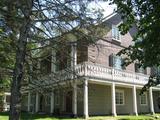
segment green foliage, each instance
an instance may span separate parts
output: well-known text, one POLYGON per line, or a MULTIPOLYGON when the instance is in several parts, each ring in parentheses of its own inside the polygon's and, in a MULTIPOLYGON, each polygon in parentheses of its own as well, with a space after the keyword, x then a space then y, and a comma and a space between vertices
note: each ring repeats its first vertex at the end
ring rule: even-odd
MULTIPOLYGON (((126 57, 125 65, 127 65, 135 61, 141 64, 141 66, 145 68, 147 67, 160 66, 160 31, 159 33, 160 23, 159 19, 160 17, 160 4, 159 0, 113 0, 113 1, 117 6, 117 12, 119 12, 122 16, 123 22, 119 27, 121 31, 122 35, 128 32, 133 25, 136 25, 138 31, 133 40, 135 44, 130 46, 119 53, 125 55, 126 57)), ((160 84, 159 76, 155 75, 154 76, 157 80, 152 85, 153 80, 154 79, 150 80, 147 86, 153 86, 159 84, 160 84)), ((153 76, 149 77, 153 79, 153 76)))
POLYGON ((4 22, 2 20, 2 23, 0 27, 0 64, 1 62, 0 67, 0 91, 4 92, 5 91, 9 89, 10 87, 11 75, 14 67, 15 57, 15 46, 13 40, 12 41, 11 36, 8 35, 8 31, 4 22))

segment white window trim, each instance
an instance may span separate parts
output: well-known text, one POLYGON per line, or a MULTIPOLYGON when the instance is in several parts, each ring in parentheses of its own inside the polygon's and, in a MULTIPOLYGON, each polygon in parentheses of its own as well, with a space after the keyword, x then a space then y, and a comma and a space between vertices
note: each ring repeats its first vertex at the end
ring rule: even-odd
POLYGON ((142 97, 141 99, 142 96, 140 94, 140 105, 143 106, 147 106, 148 104, 148 98, 147 93, 142 94, 145 95, 146 100, 146 104, 142 104, 141 101, 142 97))
MULTIPOLYGON (((124 90, 118 89, 117 89, 114 91, 117 92, 122 93, 123 97, 123 104, 118 104, 116 103, 117 106, 121 106, 125 105, 125 99, 124 94, 124 90)), ((116 93, 115 93, 115 94, 116 94, 116 93)))
POLYGON ((116 25, 112 24, 111 34, 112 40, 114 40, 120 42, 121 42, 121 35, 119 30, 119 39, 114 38, 112 34, 113 34, 112 29, 113 31, 113 27, 119 27, 116 25))

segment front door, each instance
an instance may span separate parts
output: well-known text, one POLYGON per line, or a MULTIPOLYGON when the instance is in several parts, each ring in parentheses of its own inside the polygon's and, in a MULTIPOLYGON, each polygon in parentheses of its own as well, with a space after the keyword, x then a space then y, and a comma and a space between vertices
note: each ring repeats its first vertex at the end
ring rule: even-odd
POLYGON ((67 92, 66 97, 66 112, 68 113, 72 113, 72 91, 68 91, 70 92, 67 92))

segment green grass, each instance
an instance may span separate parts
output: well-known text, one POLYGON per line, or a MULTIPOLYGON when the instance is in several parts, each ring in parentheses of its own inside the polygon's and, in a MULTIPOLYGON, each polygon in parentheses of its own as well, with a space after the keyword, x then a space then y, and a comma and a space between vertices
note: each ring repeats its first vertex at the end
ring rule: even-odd
MULTIPOLYGON (((125 115, 116 117, 108 116, 100 116, 90 117, 89 120, 160 120, 160 118, 158 119, 157 119, 154 117, 158 115, 157 113, 156 115, 152 116, 154 115, 139 115, 138 117, 134 116, 129 116, 125 115)), ((79 118, 75 119, 73 118, 55 117, 47 115, 42 115, 30 114, 22 113, 21 118, 21 120, 84 120, 83 118, 79 118)), ((0 120, 8 120, 8 113, 0 113, 0 120)), ((160 117, 160 114, 159 115, 160 117)))

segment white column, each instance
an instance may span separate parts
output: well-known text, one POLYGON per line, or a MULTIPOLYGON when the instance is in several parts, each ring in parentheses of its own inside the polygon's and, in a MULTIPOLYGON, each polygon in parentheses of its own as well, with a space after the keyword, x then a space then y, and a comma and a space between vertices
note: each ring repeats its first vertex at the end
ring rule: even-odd
POLYGON ((73 114, 76 118, 77 114, 77 86, 76 81, 74 81, 73 90, 73 114))
POLYGON ((3 103, 6 103, 6 94, 4 94, 3 103))
POLYGON ((72 69, 76 64, 77 66, 77 43, 71 43, 71 65, 72 69))
POLYGON ((154 113, 154 107, 153 100, 152 87, 150 87, 149 91, 149 95, 150 101, 149 99, 150 103, 150 111, 153 115, 154 113))
POLYGON ((137 116, 138 115, 137 108, 137 99, 136 90, 136 86, 134 85, 132 90, 133 92, 132 91, 133 97, 133 114, 137 116))
POLYGON ((75 67, 77 64, 77 50, 76 43, 72 43, 71 46, 71 66, 73 74, 73 115, 76 116, 77 116, 77 82, 75 72, 75 67))
POLYGON ((31 99, 31 94, 32 93, 28 92, 28 112, 30 112, 31 99))
POLYGON ((89 117, 88 112, 88 80, 86 78, 84 81, 84 117, 87 119, 89 117))
POLYGON ((39 95, 40 94, 36 93, 36 101, 35 112, 38 112, 39 110, 39 95))
POLYGON ((74 56, 73 54, 74 60, 74 66, 78 65, 77 64, 77 43, 74 43, 74 56))
POLYGON ((4 94, 3 104, 4 102, 3 110, 6 111, 7 111, 7 107, 6 100, 6 94, 4 94))
POLYGON ((112 114, 113 116, 117 116, 116 111, 116 105, 115 92, 115 83, 112 83, 111 89, 112 101, 112 114))
POLYGON ((50 103, 51 101, 50 105, 51 105, 50 109, 50 113, 53 114, 54 112, 54 91, 52 91, 51 93, 51 97, 50 101, 51 99, 50 103))

